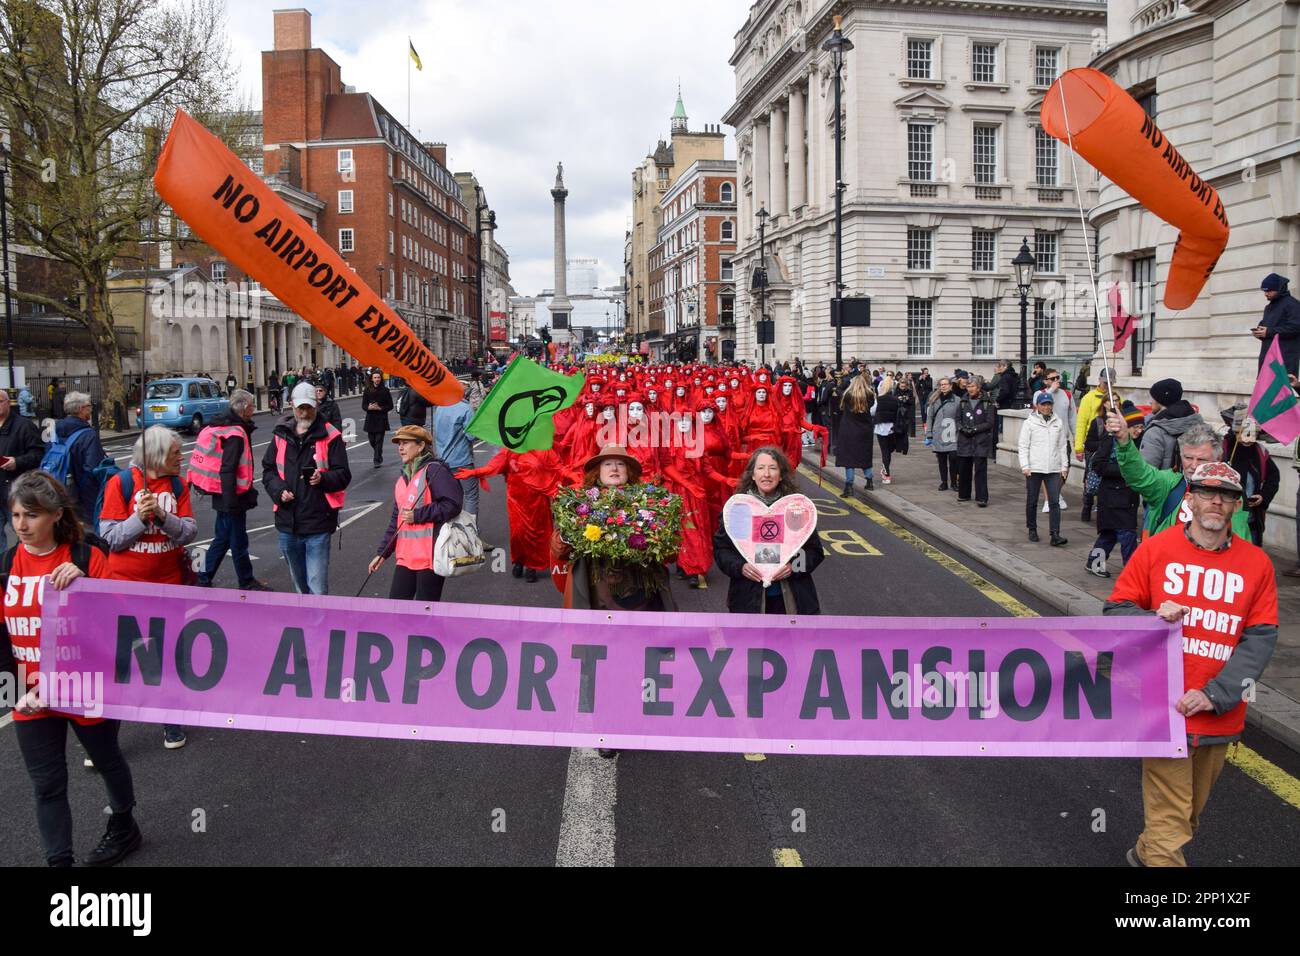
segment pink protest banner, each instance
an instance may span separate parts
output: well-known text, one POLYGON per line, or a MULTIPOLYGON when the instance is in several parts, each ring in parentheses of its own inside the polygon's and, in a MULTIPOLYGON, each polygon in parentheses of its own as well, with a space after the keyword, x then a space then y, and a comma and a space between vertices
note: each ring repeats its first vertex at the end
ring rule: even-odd
POLYGON ((57 709, 147 722, 407 739, 668 750, 832 754, 1042 756, 1184 756, 1185 725, 1173 706, 1183 689, 1180 628, 1152 618, 969 619, 817 617, 793 619, 741 615, 617 613, 263 594, 82 579, 62 593, 47 588, 42 633, 42 667, 61 672, 49 688, 101 687, 98 699, 78 708, 65 694, 57 709))

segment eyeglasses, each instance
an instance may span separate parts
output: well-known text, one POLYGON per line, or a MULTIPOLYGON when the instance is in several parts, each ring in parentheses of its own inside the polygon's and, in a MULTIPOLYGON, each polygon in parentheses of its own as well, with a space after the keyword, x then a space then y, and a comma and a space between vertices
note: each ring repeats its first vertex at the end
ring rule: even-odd
POLYGON ((1209 502, 1218 499, 1228 503, 1232 503, 1241 499, 1241 492, 1202 487, 1196 487, 1192 489, 1192 494, 1201 500, 1209 502))
POLYGON ((1060 376, 1049 376, 1044 380, 1051 382, 1060 381, 1060 376))

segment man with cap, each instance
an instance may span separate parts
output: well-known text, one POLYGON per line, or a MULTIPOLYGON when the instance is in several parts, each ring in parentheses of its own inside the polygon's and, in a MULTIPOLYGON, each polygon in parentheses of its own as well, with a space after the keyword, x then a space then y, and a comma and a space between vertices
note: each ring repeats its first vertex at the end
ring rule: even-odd
POLYGON ((346 448, 340 431, 317 415, 316 389, 309 381, 299 381, 291 392, 292 412, 277 423, 263 459, 263 483, 272 501, 281 552, 288 563, 296 592, 327 595, 330 541, 345 501, 345 491, 351 480, 346 448))
POLYGON ((1138 548, 1122 573, 1102 612, 1107 615, 1155 616, 1170 623, 1182 622, 1184 688, 1170 703, 1186 718, 1188 757, 1143 759, 1144 830, 1126 856, 1131 866, 1186 866, 1182 848, 1192 839, 1215 782, 1224 765, 1228 745, 1242 737, 1249 690, 1261 676, 1272 655, 1278 632, 1277 590, 1270 559, 1262 549, 1233 535, 1231 518, 1242 506, 1243 489, 1239 473, 1221 461, 1199 465, 1188 477, 1191 519, 1149 538, 1138 548))
POLYGON ((408 425, 398 429, 391 440, 396 444, 402 467, 394 487, 394 501, 388 526, 368 570, 373 575, 389 556, 396 555, 396 565, 389 595, 389 599, 429 601, 440 601, 445 579, 433 571, 433 552, 440 526, 456 517, 462 511, 462 488, 447 465, 433 453, 433 438, 427 430, 418 426, 408 425))
MULTIPOLYGON (((1112 391, 1116 402, 1122 401, 1122 397, 1112 385, 1113 377, 1113 370, 1107 367, 1102 369, 1095 387, 1080 399, 1076 422, 1074 445, 1075 457, 1081 461, 1085 461, 1084 448, 1093 420, 1100 416, 1104 419, 1106 405, 1110 402, 1112 391)), ((1090 522, 1094 497, 1085 493, 1080 518, 1084 522, 1090 522)), ((1088 470, 1085 462, 1084 482, 1086 487, 1088 470)))
POLYGON ((1300 374, 1300 304, 1288 291, 1289 280, 1275 273, 1270 273, 1260 284, 1267 301, 1260 324, 1252 330, 1252 335, 1261 341, 1258 365, 1262 366, 1275 335, 1280 339, 1283 361, 1288 372, 1293 375, 1300 374))
POLYGON ((1176 460, 1178 439, 1189 429, 1197 424, 1203 424, 1204 420, 1183 397, 1183 387, 1177 379, 1165 379, 1156 382, 1150 389, 1153 413, 1146 425, 1146 431, 1141 446, 1142 457, 1155 468, 1163 469, 1172 468, 1176 460))
POLYGON ((1052 546, 1062 546, 1069 542, 1060 533, 1060 490, 1070 468, 1069 438, 1062 420, 1053 414, 1054 398, 1051 392, 1041 391, 1033 398, 1034 410, 1027 416, 1019 436, 1019 463, 1026 480, 1026 517, 1029 542, 1038 542, 1037 523, 1037 512, 1040 490, 1045 484, 1049 511, 1050 542, 1052 546))

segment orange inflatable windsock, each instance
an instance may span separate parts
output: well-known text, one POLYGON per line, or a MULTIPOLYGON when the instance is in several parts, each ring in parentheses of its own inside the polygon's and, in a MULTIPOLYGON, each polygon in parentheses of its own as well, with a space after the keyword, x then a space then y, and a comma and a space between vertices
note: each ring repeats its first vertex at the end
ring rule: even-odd
POLYGON ((1187 308, 1195 301, 1228 242, 1229 227, 1224 207, 1216 190, 1199 177, 1133 98, 1105 74, 1089 68, 1070 69, 1055 81, 1043 100, 1040 116, 1044 130, 1068 145, 1094 167, 1157 216, 1180 230, 1166 282, 1164 304, 1175 311, 1187 308))
POLYGON ((178 110, 153 178, 156 191, 197 234, 304 319, 361 362, 407 379, 417 392, 436 405, 451 405, 462 399, 463 387, 424 345, 401 318, 381 300, 337 252, 220 141, 183 111, 178 110))

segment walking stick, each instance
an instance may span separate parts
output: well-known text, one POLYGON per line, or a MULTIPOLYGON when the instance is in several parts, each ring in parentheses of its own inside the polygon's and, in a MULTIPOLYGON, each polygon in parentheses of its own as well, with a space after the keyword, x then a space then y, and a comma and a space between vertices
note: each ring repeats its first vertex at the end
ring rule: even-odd
POLYGON ((362 592, 365 588, 368 583, 374 572, 372 571, 367 574, 367 575, 361 586, 355 596, 359 597, 362 592))

